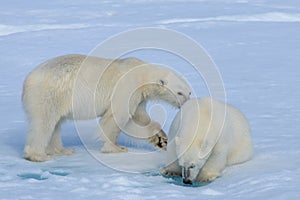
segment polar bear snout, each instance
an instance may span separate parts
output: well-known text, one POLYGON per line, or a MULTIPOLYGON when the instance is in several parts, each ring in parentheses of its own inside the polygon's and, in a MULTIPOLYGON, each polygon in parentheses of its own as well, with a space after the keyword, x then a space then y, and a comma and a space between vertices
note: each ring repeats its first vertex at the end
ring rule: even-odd
POLYGON ((192 164, 188 166, 184 166, 180 167, 182 168, 182 173, 183 183, 188 184, 192 184, 192 182, 196 179, 198 174, 199 174, 199 170, 198 166, 194 165, 196 164, 192 164))
POLYGON ((182 167, 182 171, 183 183, 188 184, 192 184, 192 181, 190 175, 190 171, 192 167, 193 169, 193 166, 189 167, 182 167))
MULTIPOLYGON (((183 183, 187 184, 191 184, 196 181, 197 181, 197 178, 205 162, 204 160, 192 161, 194 160, 187 160, 179 159, 179 165, 181 169, 181 171, 183 183)), ((195 156, 191 157, 189 158, 191 159, 195 156)), ((184 155, 183 157, 180 158, 184 158, 184 155)))
POLYGON ((189 90, 188 92, 178 91, 177 93, 177 97, 179 105, 178 107, 180 108, 186 101, 190 99, 191 92, 189 90))
POLYGON ((193 182, 189 179, 190 173, 189 168, 183 167, 182 168, 182 172, 183 182, 186 183, 191 183, 193 182))

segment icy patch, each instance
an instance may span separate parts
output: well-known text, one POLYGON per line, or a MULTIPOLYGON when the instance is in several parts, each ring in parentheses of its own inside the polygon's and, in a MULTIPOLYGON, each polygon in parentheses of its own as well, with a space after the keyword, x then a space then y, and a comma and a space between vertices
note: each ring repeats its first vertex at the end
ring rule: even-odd
POLYGON ((52 176, 65 176, 69 175, 69 173, 62 171, 41 171, 39 172, 24 172, 17 174, 17 176, 23 179, 28 179, 41 180, 45 180, 52 176))
POLYGON ((268 13, 264 13, 252 15, 233 15, 213 17, 203 18, 176 18, 167 20, 163 20, 158 22, 160 24, 166 24, 185 23, 206 22, 211 21, 223 21, 244 22, 300 22, 300 14, 298 13, 293 14, 289 13, 275 12, 270 12, 268 13))
POLYGON ((45 180, 49 178, 49 172, 36 173, 32 173, 30 172, 28 173, 22 173, 18 174, 18 178, 19 177, 23 179, 28 179, 41 180, 45 180))

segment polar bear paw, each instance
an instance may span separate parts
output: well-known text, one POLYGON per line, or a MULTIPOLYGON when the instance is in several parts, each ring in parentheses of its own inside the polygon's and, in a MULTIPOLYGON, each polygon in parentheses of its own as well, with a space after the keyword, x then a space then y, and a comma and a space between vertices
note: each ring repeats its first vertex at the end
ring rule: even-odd
POLYGON ((162 130, 160 130, 157 134, 148 138, 149 143, 153 145, 155 148, 159 148, 165 150, 166 150, 167 146, 167 141, 168 139, 164 131, 162 130))
POLYGON ((46 151, 47 154, 50 155, 71 155, 75 153, 75 150, 74 149, 64 148, 48 148, 46 151))
POLYGON ((104 144, 102 148, 101 147, 101 152, 104 153, 117 153, 124 152, 128 152, 128 149, 127 148, 123 146, 113 145, 104 144))
POLYGON ((160 173, 164 176, 181 176, 181 172, 179 172, 175 170, 173 170, 169 168, 164 168, 160 170, 160 173))
POLYGON ((26 157, 24 158, 30 161, 37 162, 43 162, 53 160, 53 158, 45 154, 34 154, 28 155, 26 153, 24 157, 26 157))
POLYGON ((219 178, 220 174, 215 172, 204 172, 202 171, 199 176, 198 179, 198 181, 203 182, 209 182, 214 181, 218 176, 219 178))
POLYGON ((24 158, 30 161, 37 162, 43 162, 47 161, 52 160, 52 157, 48 156, 43 149, 32 148, 32 146, 28 145, 26 145, 24 151, 24 158))

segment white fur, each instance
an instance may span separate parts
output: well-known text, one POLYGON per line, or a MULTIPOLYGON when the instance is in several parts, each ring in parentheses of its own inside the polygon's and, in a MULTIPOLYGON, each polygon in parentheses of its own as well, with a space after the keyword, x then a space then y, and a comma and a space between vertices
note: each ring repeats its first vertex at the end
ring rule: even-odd
POLYGON ((146 111, 146 104, 148 100, 162 100, 174 106, 179 107, 190 97, 190 89, 186 81, 169 69, 144 62, 134 58, 130 58, 114 60, 78 55, 66 55, 49 60, 41 64, 29 74, 24 82, 23 91, 23 104, 29 119, 30 127, 26 145, 24 150, 25 158, 34 161, 43 161, 51 159, 48 155, 57 154, 72 154, 73 150, 63 148, 60 135, 60 126, 64 119, 75 119, 79 120, 92 119, 97 117, 101 117, 100 123, 103 143, 102 152, 115 152, 126 151, 126 147, 121 147, 116 144, 116 141, 121 129, 136 137, 148 138, 150 143, 161 148, 166 148, 166 137, 159 124, 151 120, 146 111))
POLYGON ((199 99, 191 99, 186 102, 176 116, 172 123, 168 137, 169 139, 167 148, 168 162, 168 166, 161 171, 164 175, 177 175, 182 176, 185 183, 191 183, 194 181, 211 181, 220 176, 226 166, 244 162, 250 159, 253 153, 253 145, 249 126, 247 121, 243 114, 237 109, 227 104, 208 98, 203 98, 199 99))

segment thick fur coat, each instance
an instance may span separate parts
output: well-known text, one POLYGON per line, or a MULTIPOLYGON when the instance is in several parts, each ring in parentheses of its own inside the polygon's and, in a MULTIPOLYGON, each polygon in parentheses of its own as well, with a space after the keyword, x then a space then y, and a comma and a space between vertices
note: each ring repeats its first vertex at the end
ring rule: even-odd
POLYGON ((125 147, 118 146, 116 142, 119 134, 121 130, 135 137, 148 139, 155 147, 166 148, 167 137, 162 130, 161 126, 156 122, 151 120, 146 111, 146 105, 148 100, 162 100, 176 107, 180 107, 190 96, 190 89, 185 80, 170 69, 156 65, 147 63, 141 60, 134 58, 119 59, 115 60, 79 55, 67 55, 48 60, 37 67, 29 74, 24 82, 22 99, 24 108, 28 116, 30 126, 26 145, 24 151, 26 158, 32 161, 45 161, 51 159, 48 155, 58 154, 65 155, 72 154, 73 150, 64 148, 61 141, 60 130, 61 123, 66 119, 83 120, 101 117, 99 123, 101 128, 101 132, 103 144, 101 151, 105 153, 127 151, 125 147))
POLYGON ((191 183, 195 181, 211 181, 221 175, 226 166, 244 162, 250 159, 253 153, 253 147, 249 124, 243 114, 237 109, 229 105, 210 98, 203 98, 199 99, 191 99, 186 102, 176 116, 172 124, 168 135, 169 139, 167 148, 168 166, 160 171, 165 175, 178 175, 183 177, 184 183, 191 183))

